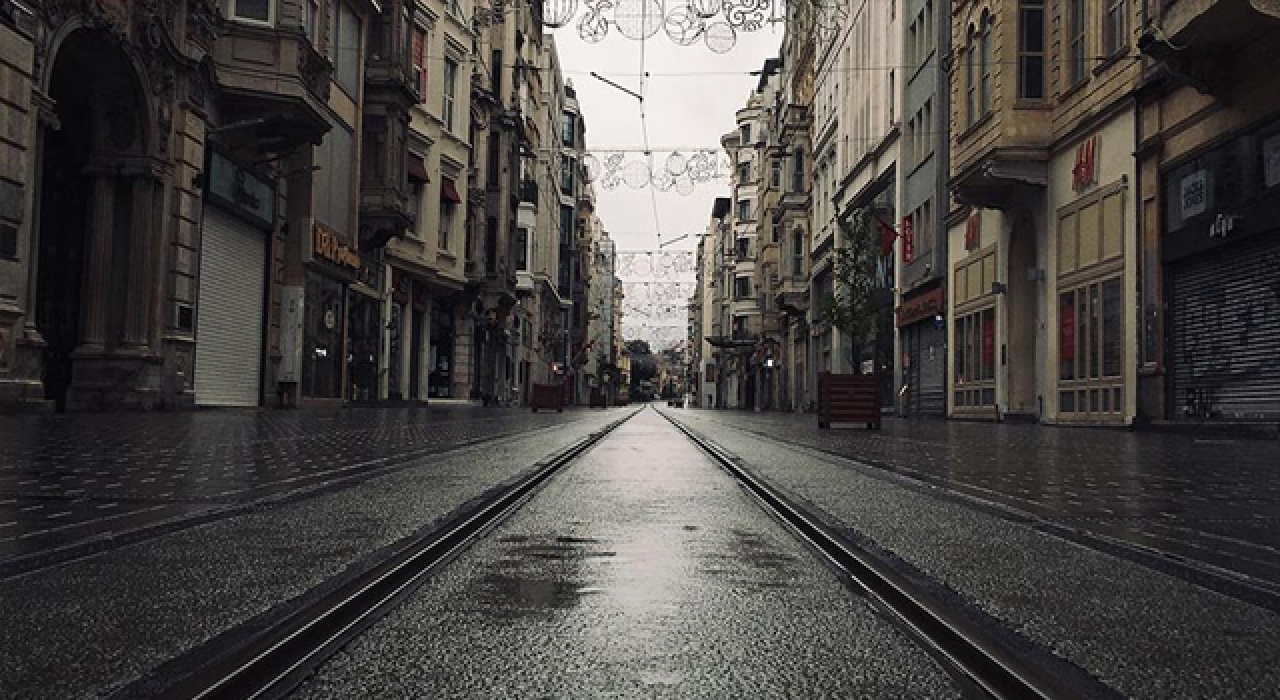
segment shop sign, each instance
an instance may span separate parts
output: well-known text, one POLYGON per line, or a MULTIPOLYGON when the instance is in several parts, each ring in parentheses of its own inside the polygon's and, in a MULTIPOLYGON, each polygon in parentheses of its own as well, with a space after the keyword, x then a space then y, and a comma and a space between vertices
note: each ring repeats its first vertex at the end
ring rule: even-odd
POLYGON ((973 250, 977 248, 980 240, 981 230, 981 218, 979 210, 975 210, 970 215, 966 223, 965 236, 965 250, 973 250))
POLYGON ((1070 362, 1075 360, 1076 338, 1075 307, 1071 304, 1061 308, 1059 336, 1060 334, 1060 360, 1070 362))
POLYGON ((913 219, 912 215, 903 216, 902 223, 902 229, 903 245, 902 247, 904 263, 911 263, 914 259, 914 242, 913 219))
POLYGON ((1180 184, 1181 217, 1184 221, 1189 218, 1204 213, 1208 208, 1208 183, 1207 172, 1202 169, 1193 172, 1183 177, 1180 184))
POLYGON ((336 265, 358 271, 361 267, 361 260, 356 250, 343 242, 333 233, 321 224, 316 222, 313 229, 313 254, 336 265))
POLYGON ((1072 174, 1073 190, 1079 192, 1098 182, 1097 150, 1098 136, 1095 134, 1081 143, 1077 146, 1072 174))
POLYGON ((236 210, 267 227, 274 226, 275 191, 271 182, 237 165, 217 151, 211 151, 209 170, 209 193, 223 204, 236 210))
POLYGON ((945 287, 939 286, 919 296, 903 301, 897 310, 897 326, 901 328, 917 322, 937 317, 944 312, 945 296, 945 287))

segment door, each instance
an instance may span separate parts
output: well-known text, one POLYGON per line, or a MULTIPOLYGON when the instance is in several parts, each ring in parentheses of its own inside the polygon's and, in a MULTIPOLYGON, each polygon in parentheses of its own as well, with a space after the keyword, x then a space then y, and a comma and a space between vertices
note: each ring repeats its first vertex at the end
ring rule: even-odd
POLYGON ((266 265, 266 246, 264 234, 252 226, 213 206, 207 206, 204 211, 201 247, 194 382, 197 405, 255 407, 260 401, 263 318, 266 265))

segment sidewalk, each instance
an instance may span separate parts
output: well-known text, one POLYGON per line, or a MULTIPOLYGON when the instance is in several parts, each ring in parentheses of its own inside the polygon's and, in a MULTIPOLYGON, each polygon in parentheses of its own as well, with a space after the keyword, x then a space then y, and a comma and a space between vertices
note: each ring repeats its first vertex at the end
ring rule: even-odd
POLYGON ((315 487, 484 439, 563 425, 584 418, 586 411, 532 414, 526 409, 452 405, 445 407, 354 408, 292 411, 233 410, 193 412, 0 416, 0 566, 10 569, 16 558, 33 559, 57 549, 107 541, 127 531, 180 519, 197 518, 308 487, 315 487))
POLYGON ((1207 571, 1223 569, 1233 576, 1280 594, 1280 441, 1231 439, 1099 429, 888 418, 879 433, 856 427, 820 430, 815 415, 692 409, 674 413, 703 429, 735 428, 842 456, 1033 517, 1064 529, 1082 531, 1101 541, 1113 541, 1137 551, 1184 558, 1207 571))

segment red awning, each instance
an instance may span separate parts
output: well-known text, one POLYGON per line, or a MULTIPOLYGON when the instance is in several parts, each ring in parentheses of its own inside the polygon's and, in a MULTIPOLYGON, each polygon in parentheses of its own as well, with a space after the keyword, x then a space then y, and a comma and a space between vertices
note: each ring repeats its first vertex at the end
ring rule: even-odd
POLYGON ((457 203, 461 203, 461 199, 455 187, 454 181, 448 178, 443 178, 441 186, 441 199, 457 203))
POLYGON ((430 179, 426 171, 424 160, 419 157, 411 155, 408 160, 407 168, 408 170, 408 176, 411 181, 416 181, 421 183, 430 182, 430 179))

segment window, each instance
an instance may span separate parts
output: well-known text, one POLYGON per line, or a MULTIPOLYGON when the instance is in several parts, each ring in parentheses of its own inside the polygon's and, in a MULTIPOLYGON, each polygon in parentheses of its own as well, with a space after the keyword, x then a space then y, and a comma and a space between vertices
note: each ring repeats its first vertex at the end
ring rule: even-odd
POLYGON ((791 256, 791 275, 798 278, 803 276, 804 268, 804 236, 802 231, 798 230, 793 232, 791 256))
POLYGON ((562 193, 573 197, 574 191, 576 162, 574 159, 565 157, 561 159, 561 170, 560 185, 562 193))
POLYGON ((743 183, 750 181, 751 167, 749 162, 739 163, 738 170, 738 182, 743 183))
POLYGON ((568 112, 562 113, 561 130, 561 140, 563 146, 571 148, 576 145, 576 122, 575 115, 568 112))
POLYGON ((782 168, 780 159, 776 158, 771 160, 771 186, 778 189, 781 185, 781 176, 782 168))
POLYGON ((797 148, 794 152, 793 159, 793 173, 792 192, 805 192, 804 181, 804 153, 802 149, 797 148))
POLYGON ((993 406, 995 402, 995 321, 994 308, 989 307, 956 317, 953 325, 954 361, 954 407, 958 409, 993 406))
POLYGON ((895 72, 891 69, 888 74, 888 94, 887 98, 888 112, 888 121, 891 126, 895 122, 895 105, 896 101, 895 80, 895 72))
POLYGON ((750 124, 745 124, 740 127, 740 140, 743 145, 749 144, 751 141, 751 128, 750 124))
POLYGON ((272 22, 272 0, 230 0, 230 13, 231 19, 255 22, 268 23, 272 22))
POLYGON ((451 233, 454 226, 454 222, 456 210, 456 204, 452 201, 446 200, 442 200, 441 205, 439 243, 439 249, 447 251, 450 250, 451 240, 451 233))
POLYGON ((1111 56, 1120 52, 1126 47, 1126 28, 1127 0, 1106 0, 1106 16, 1104 20, 1103 33, 1105 51, 1107 56, 1111 56))
POLYGON ((573 241, 574 221, 574 207, 562 205, 560 209, 559 233, 561 246, 571 246, 573 241))
POLYGON ((460 0, 447 0, 447 11, 453 16, 460 19, 464 17, 461 5, 460 0))
POLYGON ((494 97, 501 102, 503 98, 502 94, 502 81, 501 81, 503 65, 503 52, 495 49, 492 53, 491 68, 491 89, 494 97))
POLYGON ((444 62, 442 109, 441 117, 446 129, 452 131, 454 127, 454 108, 456 81, 458 64, 452 59, 446 58, 444 62))
POLYGON ((498 220, 494 217, 489 217, 486 222, 485 243, 484 255, 485 259, 485 270, 487 275, 496 275, 497 267, 498 235, 498 220))
POLYGON ((413 69, 415 85, 419 92, 419 103, 425 102, 427 91, 427 74, 425 58, 426 33, 415 26, 412 30, 411 48, 413 69))
POLYGON ((514 244, 513 257, 515 271, 528 271, 528 252, 529 238, 528 229, 522 228, 517 228, 513 244, 514 244))
POLYGON ((1086 19, 1085 0, 1067 0, 1069 49, 1068 60, 1068 68, 1069 84, 1073 85, 1083 80, 1086 74, 1085 66, 1086 62, 1086 19))
POLYGON ((319 26, 320 8, 318 0, 307 0, 304 4, 304 25, 307 37, 313 46, 319 46, 319 26))
POLYGON ((741 300, 751 298, 751 281, 749 277, 743 276, 735 277, 734 284, 734 296, 735 300, 741 300))
POLYGON ((921 153, 920 160, 933 153, 933 147, 934 141, 933 136, 932 105, 931 98, 925 101, 922 111, 922 115, 918 124, 921 136, 920 149, 921 153))
POLYGON ((737 217, 739 221, 751 219, 751 208, 749 200, 739 200, 737 204, 737 217))
POLYGON ((352 99, 358 99, 361 80, 360 71, 361 53, 360 48, 361 18, 343 2, 338 1, 332 15, 333 21, 330 39, 331 52, 330 57, 334 65, 334 82, 352 99))
POLYGON ((981 82, 981 114, 984 116, 991 112, 993 99, 991 87, 993 63, 992 56, 991 25, 992 21, 990 17, 984 17, 982 22, 980 38, 981 82))
POLYGON ((1045 97, 1044 88, 1045 51, 1044 42, 1044 0, 1020 0, 1019 12, 1018 65, 1018 98, 1029 100, 1040 100, 1045 97))
POLYGON ((977 83, 978 73, 977 58, 975 54, 975 30, 971 27, 969 31, 965 49, 966 63, 966 124, 971 125, 975 123, 978 117, 977 108, 977 83))

